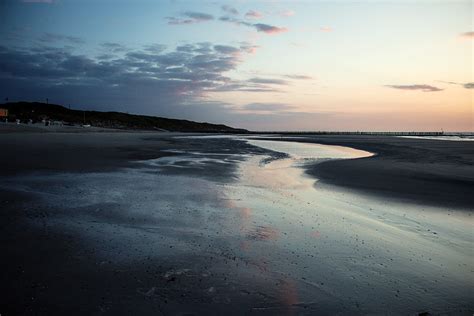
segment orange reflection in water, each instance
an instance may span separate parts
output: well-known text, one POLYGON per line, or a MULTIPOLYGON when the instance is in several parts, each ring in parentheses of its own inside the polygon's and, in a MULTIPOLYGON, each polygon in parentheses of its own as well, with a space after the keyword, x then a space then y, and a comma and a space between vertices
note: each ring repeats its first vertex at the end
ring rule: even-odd
POLYGON ((235 200, 227 199, 229 200, 224 200, 224 205, 226 208, 233 209, 238 211, 238 215, 240 219, 240 230, 245 232, 249 230, 249 226, 250 220, 252 216, 252 212, 251 208, 238 206, 235 200))
MULTIPOLYGON (((239 218, 240 218, 240 230, 246 238, 239 243, 239 247, 241 251, 251 253, 256 241, 274 241, 278 239, 280 235, 280 231, 273 227, 269 226, 258 226, 253 229, 251 223, 252 213, 252 209, 248 207, 244 207, 238 206, 235 200, 229 200, 224 200, 225 207, 236 210, 239 218)), ((284 315, 295 315, 295 305, 298 304, 298 293, 296 284, 294 280, 286 278, 282 280, 278 286, 279 298, 283 306, 283 310, 282 311, 284 315)), ((267 259, 263 256, 254 257, 255 260, 250 260, 250 263, 257 267, 262 274, 270 276, 269 263, 267 259)), ((320 235, 319 231, 315 231, 311 233, 311 237, 319 237, 320 235)))
POLYGON ((284 305, 285 309, 285 315, 294 315, 295 313, 295 308, 294 310, 295 305, 299 303, 297 289, 295 281, 291 279, 284 279, 281 283, 279 288, 281 296, 281 300, 284 305))

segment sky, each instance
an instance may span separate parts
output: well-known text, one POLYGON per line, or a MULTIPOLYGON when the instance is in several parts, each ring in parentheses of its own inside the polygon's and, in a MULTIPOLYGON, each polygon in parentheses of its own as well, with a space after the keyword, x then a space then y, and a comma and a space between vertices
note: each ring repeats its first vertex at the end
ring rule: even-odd
POLYGON ((157 1, 133 0, 0 0, 0 100, 46 101, 75 108, 125 112, 220 123, 260 131, 328 130, 353 131, 474 131, 473 94, 474 85, 473 46, 474 33, 473 2, 452 0, 280 1, 191 1, 169 0, 157 1))

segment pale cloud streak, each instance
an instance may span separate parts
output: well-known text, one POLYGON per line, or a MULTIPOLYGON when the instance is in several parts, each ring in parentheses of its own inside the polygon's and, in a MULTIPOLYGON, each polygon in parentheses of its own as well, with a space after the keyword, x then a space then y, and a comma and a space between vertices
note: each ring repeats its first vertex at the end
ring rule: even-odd
POLYGON ((247 111, 266 112, 277 112, 286 111, 292 109, 293 107, 287 104, 281 103, 251 103, 245 105, 241 107, 241 110, 247 111))
POLYGON ((263 14, 257 11, 253 10, 249 10, 245 15, 245 18, 252 19, 259 19, 263 18, 263 14))
POLYGON ((184 18, 176 17, 167 17, 166 19, 168 20, 168 24, 173 25, 182 25, 199 23, 214 20, 214 16, 211 15, 206 13, 190 11, 186 11, 180 15, 184 18))
POLYGON ((474 31, 469 31, 471 32, 466 32, 459 35, 464 38, 473 39, 474 37, 474 31))
POLYGON ((238 10, 235 8, 228 5, 223 5, 221 8, 222 10, 228 14, 237 15, 239 14, 238 10))
POLYGON ((401 90, 409 90, 416 91, 416 90, 424 92, 436 92, 444 90, 430 85, 422 84, 413 84, 411 85, 386 85, 386 87, 388 87, 401 90))
POLYGON ((314 79, 310 76, 304 75, 297 75, 285 74, 287 75, 282 75, 285 77, 290 79, 301 80, 310 80, 314 79))
POLYGON ((258 48, 260 48, 260 46, 246 42, 242 42, 240 46, 240 48, 246 52, 246 53, 250 54, 254 54, 256 53, 258 48))
POLYGON ((267 34, 274 34, 286 32, 289 30, 287 28, 283 28, 270 25, 261 23, 251 25, 259 32, 263 32, 267 34))
POLYGON ((39 38, 39 42, 40 41, 43 43, 65 42, 68 42, 72 44, 83 44, 84 40, 78 37, 72 36, 68 36, 60 34, 45 32, 47 33, 43 33, 39 38))
POLYGON ((296 14, 295 11, 291 10, 285 10, 280 12, 279 11, 279 15, 283 17, 290 17, 295 15, 296 14))
POLYGON ((467 83, 463 83, 447 81, 439 81, 441 82, 454 85, 458 85, 462 86, 466 89, 474 89, 474 83, 472 82, 467 83))
POLYGON ((120 53, 128 51, 128 48, 125 46, 121 44, 112 42, 105 42, 100 45, 105 49, 105 50, 111 53, 120 53))
POLYGON ((250 79, 249 78, 249 82, 263 84, 283 85, 288 85, 288 82, 284 80, 280 79, 263 78, 255 77, 250 79))
POLYGON ((244 21, 241 20, 236 18, 225 16, 219 18, 219 20, 223 22, 232 23, 253 28, 257 30, 257 32, 262 32, 268 34, 274 34, 286 32, 289 30, 286 28, 273 26, 273 25, 266 24, 260 23, 252 23, 244 21))
MULTIPOLYGON (((257 32, 261 32, 267 34, 274 34, 283 33, 288 31, 288 29, 284 27, 280 27, 268 24, 262 23, 252 23, 243 20, 237 17, 238 12, 235 8, 228 6, 221 6, 223 11, 230 15, 221 16, 218 21, 240 25, 249 27, 254 28, 257 32)), ((210 21, 214 20, 214 16, 210 14, 199 12, 187 11, 183 13, 182 12, 181 17, 167 17, 165 18, 168 22, 169 25, 186 25, 193 24, 210 21)), ((250 11, 246 13, 246 18, 249 13, 255 17, 259 16, 259 13, 254 11, 250 11)))

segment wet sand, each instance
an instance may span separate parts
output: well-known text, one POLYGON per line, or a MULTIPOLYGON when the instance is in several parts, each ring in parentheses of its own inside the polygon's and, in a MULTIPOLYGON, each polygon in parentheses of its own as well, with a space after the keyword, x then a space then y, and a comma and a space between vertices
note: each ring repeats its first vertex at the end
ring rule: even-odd
POLYGON ((255 143, 269 149, 291 152, 291 158, 275 161, 262 169, 250 161, 244 163, 242 181, 247 185, 238 187, 236 196, 245 196, 246 216, 261 223, 258 230, 264 230, 263 239, 272 241, 272 245, 263 245, 255 252, 265 257, 273 257, 267 273, 278 273, 290 279, 295 286, 295 299, 314 312, 362 314, 376 313, 417 314, 424 310, 434 314, 467 312, 463 308, 455 309, 454 305, 468 307, 474 284, 470 275, 472 252, 472 219, 470 213, 400 201, 387 203, 386 199, 357 194, 327 186, 304 175, 304 167, 327 157, 340 158, 370 157, 368 153, 355 150, 344 150, 334 153, 337 148, 331 147, 328 156, 325 148, 304 143, 297 147, 295 143, 271 142, 255 143), (261 200, 272 201, 271 209, 261 200), (321 299, 328 305, 322 306, 321 299))
POLYGON ((249 145, 244 141, 230 141, 226 139, 182 139, 171 133, 120 133, 52 134, 23 133, 19 134, 0 134, 0 142, 2 147, 0 192, 2 209, 1 243, 4 256, 9 259, 2 262, 2 288, 4 312, 8 314, 168 314, 222 312, 229 309, 229 299, 242 310, 251 310, 265 297, 255 293, 272 287, 267 281, 254 276, 259 274, 256 268, 228 270, 228 265, 237 259, 227 247, 227 238, 220 233, 222 221, 228 217, 222 211, 226 204, 222 197, 223 186, 236 180, 239 162, 243 161, 251 154, 260 154, 269 152, 249 145), (248 286, 230 289, 228 284, 239 281, 251 283, 250 292, 248 286))
POLYGON ((183 137, 177 134, 155 133, 47 134, 27 134, 0 134, 0 144, 9 153, 0 157, 2 165, 0 193, 2 224, 1 244, 6 260, 2 264, 2 288, 5 314, 223 314, 306 315, 316 314, 412 314, 423 313, 472 314, 472 212, 466 209, 424 204, 419 200, 387 200, 382 195, 358 194, 304 174, 304 170, 333 163, 354 163, 379 157, 334 161, 327 158, 367 157, 367 153, 329 147, 326 156, 312 147, 260 144, 224 137, 183 137))
POLYGON ((437 140, 420 138, 416 139, 396 137, 372 136, 302 136, 294 137, 282 135, 272 139, 346 146, 376 153, 374 157, 352 160, 335 160, 306 166, 308 174, 318 178, 324 183, 331 184, 361 193, 382 196, 386 199, 416 202, 424 205, 452 207, 473 210, 474 198, 474 145, 473 141, 457 141, 437 140))

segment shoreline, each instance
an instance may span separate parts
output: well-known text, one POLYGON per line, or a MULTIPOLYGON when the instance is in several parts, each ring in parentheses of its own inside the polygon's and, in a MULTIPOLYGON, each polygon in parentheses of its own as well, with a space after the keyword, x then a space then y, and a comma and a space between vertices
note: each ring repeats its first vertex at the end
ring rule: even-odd
MULTIPOLYGON (((283 135, 278 138, 262 136, 249 138, 275 141, 304 142, 348 147, 374 153, 374 156, 347 160, 333 160, 304 165, 304 169, 309 176, 314 177, 322 183, 384 198, 410 201, 435 206, 462 208, 473 211, 474 197, 471 193, 474 186, 474 142, 451 141, 374 136, 307 136, 295 137, 283 135)), ((0 143, 4 153, 0 156, 1 174, 8 175, 33 171, 56 171, 73 172, 105 171, 135 165, 135 161, 177 155, 165 150, 167 145, 180 143, 173 137, 180 136, 204 135, 199 133, 124 131, 110 131, 93 132, 58 132, 50 133, 34 132, 0 133, 0 143), (36 161, 31 161, 32 155, 36 161)))
MULTIPOLYGON (((374 136, 307 136, 295 137, 283 135, 277 138, 262 136, 251 138, 259 139, 314 143, 349 147, 374 153, 372 157, 344 160, 332 160, 304 166, 307 174, 318 179, 322 183, 384 198, 410 201, 434 206, 457 207, 472 210, 474 199, 471 192, 474 187, 474 142, 451 141, 374 136)), ((0 174, 11 174, 27 172, 35 170, 76 172, 103 171, 134 165, 136 160, 143 160, 176 155, 170 152, 160 150, 168 144, 176 144, 175 136, 203 135, 199 133, 117 131, 49 133, 35 132, 0 133, 0 143, 4 153, 0 158, 1 169, 0 174), (31 163, 31 154, 37 161, 31 163)))
POLYGON ((323 183, 351 190, 384 198, 409 201, 427 205, 460 208, 473 211, 474 197, 471 193, 474 187, 474 143, 467 141, 451 141, 374 136, 310 136, 294 138, 283 135, 279 139, 262 137, 258 139, 289 141, 344 146, 374 153, 375 156, 344 160, 332 160, 304 166, 307 174, 318 179, 323 183))

